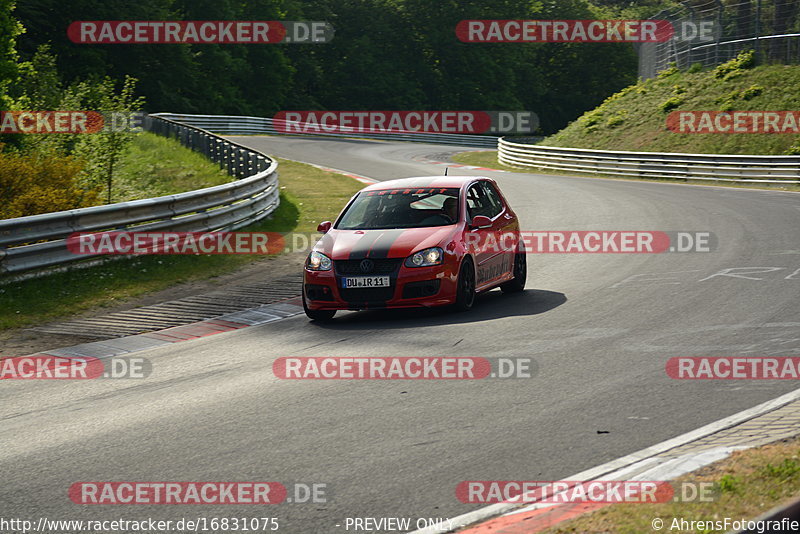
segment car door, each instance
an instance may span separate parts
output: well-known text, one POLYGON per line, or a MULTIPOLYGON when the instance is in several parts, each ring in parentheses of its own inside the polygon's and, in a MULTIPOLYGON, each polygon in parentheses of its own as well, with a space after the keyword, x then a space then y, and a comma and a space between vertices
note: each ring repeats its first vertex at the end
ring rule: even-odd
MULTIPOLYGON (((502 255, 497 242, 497 228, 496 223, 493 219, 492 225, 486 228, 476 228, 470 230, 469 242, 476 243, 473 248, 476 266, 476 285, 478 290, 486 286, 499 276, 500 263, 502 255)), ((497 207, 493 205, 482 182, 477 180, 467 190, 466 200, 467 206, 468 224, 476 216, 481 215, 492 219, 499 215, 497 207)))
POLYGON ((502 197, 490 181, 480 181, 481 185, 485 191, 486 199, 490 206, 490 211, 493 224, 492 229, 497 239, 499 254, 491 259, 496 275, 492 280, 500 278, 507 279, 513 276, 513 263, 515 251, 514 241, 506 238, 510 234, 516 236, 518 232, 518 225, 515 217, 505 204, 502 197))

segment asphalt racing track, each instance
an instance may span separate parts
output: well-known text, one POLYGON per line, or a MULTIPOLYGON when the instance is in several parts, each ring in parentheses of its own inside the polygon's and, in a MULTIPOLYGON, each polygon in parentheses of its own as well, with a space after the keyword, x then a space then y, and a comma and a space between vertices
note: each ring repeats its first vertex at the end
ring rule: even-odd
MULTIPOLYGON (((457 501, 454 488, 461 480, 557 480, 670 438, 781 395, 796 387, 794 381, 675 381, 665 375, 665 361, 673 356, 800 356, 800 195, 793 193, 489 171, 499 183, 527 230, 677 230, 714 232, 719 242, 716 252, 685 254, 560 254, 528 256, 528 285, 524 294, 504 295, 496 290, 480 298, 471 312, 457 315, 438 312, 341 312, 330 325, 311 324, 304 316, 139 353, 153 361, 153 374, 145 380, 67 381, 4 381, 0 386, 0 499, 5 517, 65 519, 175 519, 183 517, 279 517, 281 533, 343 533, 346 517, 447 518, 477 508, 457 501), (432 356, 533 357, 539 369, 532 379, 459 381, 281 381, 272 376, 271 363, 280 356, 432 356), (327 504, 283 504, 265 508, 248 506, 78 506, 67 498, 67 488, 76 481, 227 481, 266 480, 328 484, 327 504)), ((458 152, 454 147, 366 141, 301 138, 243 137, 236 140, 275 155, 344 170, 380 180, 443 173, 443 167, 419 161, 419 157, 458 152)), ((451 169, 456 174, 483 174, 477 171, 451 169)))

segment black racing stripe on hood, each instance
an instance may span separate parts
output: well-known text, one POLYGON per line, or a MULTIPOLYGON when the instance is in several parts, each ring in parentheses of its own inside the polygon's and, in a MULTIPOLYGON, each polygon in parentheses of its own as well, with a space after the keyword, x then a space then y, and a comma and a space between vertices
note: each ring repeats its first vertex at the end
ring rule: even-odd
POLYGON ((395 229, 376 232, 374 236, 367 234, 354 246, 349 255, 349 259, 354 260, 363 259, 367 257, 377 259, 387 258, 390 250, 393 244, 396 240, 404 231, 403 229, 395 229), (370 235, 369 239, 366 235, 370 235))

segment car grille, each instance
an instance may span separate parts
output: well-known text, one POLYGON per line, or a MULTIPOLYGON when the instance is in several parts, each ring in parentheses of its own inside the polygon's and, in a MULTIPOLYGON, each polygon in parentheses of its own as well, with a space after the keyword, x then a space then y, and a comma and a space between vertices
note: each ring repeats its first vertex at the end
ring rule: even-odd
POLYGON ((361 270, 362 259, 354 260, 338 260, 334 262, 336 273, 340 275, 361 275, 390 274, 396 272, 403 259, 375 259, 369 258, 372 263, 372 268, 365 271, 361 270))
POLYGON ((394 287, 386 288, 361 288, 339 289, 340 294, 342 299, 352 304, 381 304, 393 298, 394 294, 394 287))

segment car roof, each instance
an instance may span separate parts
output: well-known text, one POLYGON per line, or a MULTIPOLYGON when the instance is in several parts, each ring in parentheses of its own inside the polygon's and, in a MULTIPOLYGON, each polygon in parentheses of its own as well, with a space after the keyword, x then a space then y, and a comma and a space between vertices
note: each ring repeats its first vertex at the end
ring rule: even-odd
POLYGON ((415 177, 384 181, 373 184, 363 189, 364 191, 406 188, 433 187, 460 188, 476 180, 485 179, 485 177, 467 176, 440 176, 433 176, 415 177))

